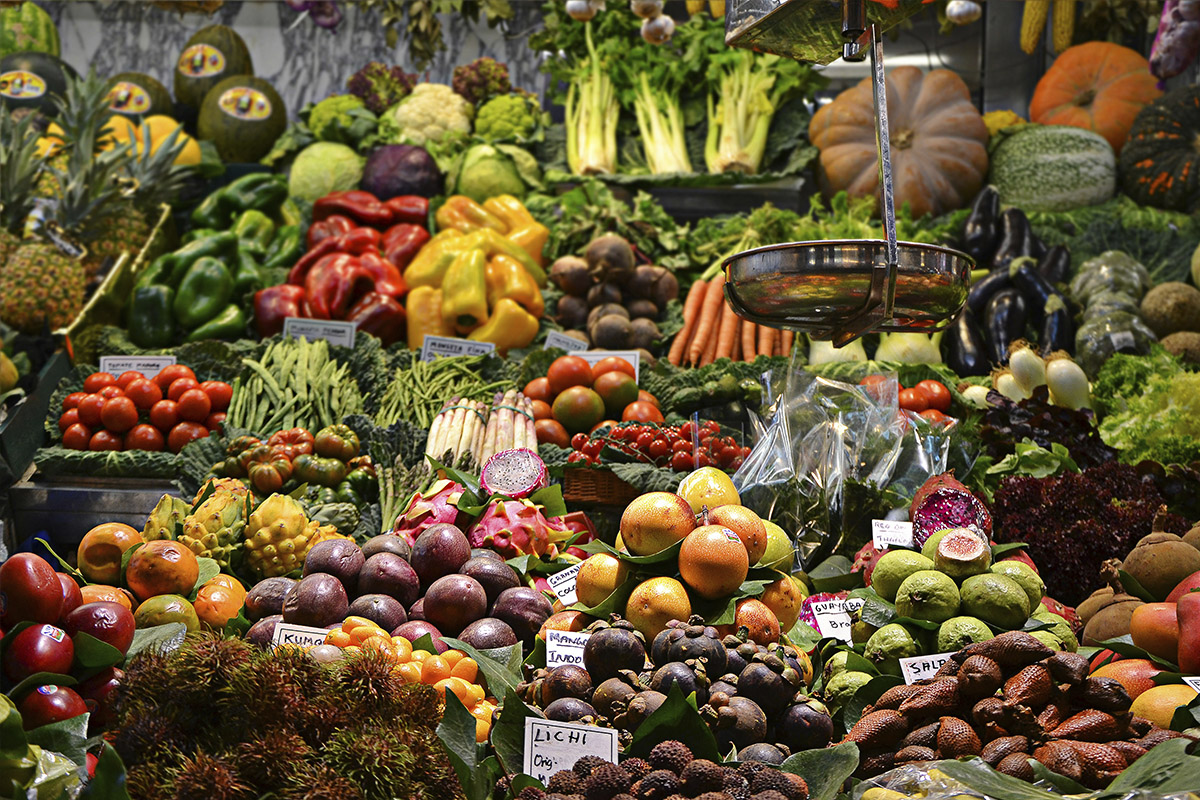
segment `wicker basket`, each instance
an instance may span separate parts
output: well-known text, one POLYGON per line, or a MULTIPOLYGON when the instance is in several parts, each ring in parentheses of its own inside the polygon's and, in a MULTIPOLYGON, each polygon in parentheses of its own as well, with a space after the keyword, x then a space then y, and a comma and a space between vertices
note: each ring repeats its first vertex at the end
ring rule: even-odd
POLYGON ((563 486, 563 499, 572 503, 614 506, 624 506, 640 494, 635 488, 608 470, 582 467, 564 469, 563 486))

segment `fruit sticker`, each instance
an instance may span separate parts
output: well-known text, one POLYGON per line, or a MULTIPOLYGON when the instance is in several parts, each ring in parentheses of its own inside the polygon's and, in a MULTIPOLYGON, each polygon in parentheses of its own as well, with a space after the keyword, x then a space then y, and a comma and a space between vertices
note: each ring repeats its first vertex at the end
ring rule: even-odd
POLYGON ((51 625, 47 624, 42 626, 41 634, 50 638, 57 642, 62 642, 65 636, 65 632, 63 630, 51 625))
POLYGON ((141 114, 149 110, 151 103, 150 97, 143 87, 129 81, 119 81, 109 92, 107 98, 111 110, 118 113, 135 114, 141 114))
POLYGON ((205 77, 217 75, 224 71, 226 62, 225 56, 221 51, 209 44, 195 44, 185 49, 181 55, 178 64, 178 70, 192 77, 205 77))
POLYGON ((41 694, 46 695, 50 695, 54 693, 58 690, 58 686, 54 685, 44 685, 37 688, 36 691, 41 694))
POLYGON ((13 99, 30 99, 40 97, 46 93, 46 83, 41 77, 31 72, 20 70, 0 74, 0 95, 13 99))
POLYGON ((267 119, 271 114, 272 107, 270 101, 263 93, 248 87, 234 87, 224 92, 219 99, 218 103, 223 112, 238 119, 247 120, 260 120, 267 119))

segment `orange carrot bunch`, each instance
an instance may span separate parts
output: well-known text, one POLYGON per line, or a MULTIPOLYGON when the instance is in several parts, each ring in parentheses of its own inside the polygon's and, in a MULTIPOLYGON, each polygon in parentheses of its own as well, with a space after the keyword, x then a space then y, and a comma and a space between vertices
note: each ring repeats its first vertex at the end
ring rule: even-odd
POLYGON ((762 326, 741 318, 724 299, 724 274, 719 274, 710 281, 698 280, 692 284, 685 300, 683 312, 684 326, 675 337, 667 358, 673 365, 705 366, 721 358, 751 362, 759 355, 790 355, 794 339, 794 332, 762 326))

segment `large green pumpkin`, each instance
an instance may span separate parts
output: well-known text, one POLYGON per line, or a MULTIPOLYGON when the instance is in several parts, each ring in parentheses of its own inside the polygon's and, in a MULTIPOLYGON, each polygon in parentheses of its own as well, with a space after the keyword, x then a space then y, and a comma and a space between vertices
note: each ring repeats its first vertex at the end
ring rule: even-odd
POLYGON ((1185 86, 1170 91, 1138 112, 1120 158, 1123 191, 1140 204, 1170 210, 1191 212, 1200 207, 1200 86, 1185 86))
POLYGON ((49 15, 33 2, 25 2, 18 5, 0 8, 0 57, 23 51, 43 52, 56 57, 60 56, 60 39, 58 31, 49 15))
POLYGON ((212 141, 223 161, 244 163, 257 162, 269 152, 287 126, 287 111, 282 99, 268 81, 249 75, 236 75, 221 81, 205 96, 198 118, 199 139, 212 141))
POLYGON ((174 92, 176 100, 183 105, 198 111, 209 90, 226 78, 236 75, 253 75, 253 66, 251 56, 245 42, 232 28, 222 25, 212 25, 197 31, 187 42, 177 62, 174 74, 174 92))

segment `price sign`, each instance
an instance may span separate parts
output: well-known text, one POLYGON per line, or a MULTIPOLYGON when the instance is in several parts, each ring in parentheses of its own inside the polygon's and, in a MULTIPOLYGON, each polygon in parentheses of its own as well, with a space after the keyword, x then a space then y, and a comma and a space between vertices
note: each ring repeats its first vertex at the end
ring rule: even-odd
POLYGON ((587 755, 594 755, 612 763, 618 762, 618 746, 617 733, 615 729, 546 720, 529 717, 526 721, 524 744, 524 772, 536 778, 544 784, 556 772, 571 768, 580 759, 587 755))
POLYGON ((1200 677, 1194 676, 1185 676, 1181 678, 1187 685, 1200 692, 1200 677))
POLYGON ((577 355, 582 358, 594 367, 597 362, 609 357, 616 357, 621 358, 629 362, 635 370, 635 381, 639 375, 639 368, 640 354, 636 351, 616 351, 592 350, 592 351, 573 353, 573 355, 577 355))
POLYGON ((293 645, 301 647, 308 647, 323 644, 328 633, 326 629, 281 622, 276 625, 272 638, 272 645, 293 645))
POLYGON ((425 335, 421 352, 421 361, 431 361, 439 357, 486 355, 495 351, 495 344, 451 337, 444 337, 425 335))
POLYGON ((100 356, 100 371, 109 373, 115 376, 127 371, 134 371, 141 372, 147 379, 153 379, 164 367, 176 364, 176 356, 100 356))
POLYGON ((546 664, 548 669, 556 666, 568 664, 582 666, 583 662, 583 651, 590 634, 583 632, 570 632, 551 630, 547 632, 546 646, 546 664))
POLYGON ((576 577, 582 565, 582 562, 549 576, 547 581, 552 591, 564 605, 569 606, 577 602, 576 589, 576 577))
POLYGON ((899 520, 886 520, 874 519, 872 523, 873 542, 876 549, 882 549, 888 547, 914 547, 913 526, 911 522, 899 520))
POLYGON ((353 348, 355 340, 356 327, 355 323, 331 320, 321 320, 292 317, 286 317, 284 323, 283 336, 294 338, 304 338, 311 342, 320 339, 326 340, 329 344, 353 348))
POLYGON ((544 344, 544 349, 557 348, 569 351, 574 351, 587 350, 589 343, 557 331, 549 331, 544 344))
POLYGON ((1136 342, 1132 333, 1128 331, 1120 331, 1109 334, 1109 337, 1115 350, 1119 351, 1125 349, 1131 349, 1135 347, 1136 342))
POLYGON ((949 660, 953 653, 943 653, 930 655, 899 659, 900 667, 906 684, 912 684, 920 680, 932 678, 943 665, 949 660))
POLYGON ((812 608, 818 624, 818 630, 822 637, 834 638, 847 642, 851 642, 851 612, 860 608, 866 602, 859 598, 849 598, 815 602, 812 608))

